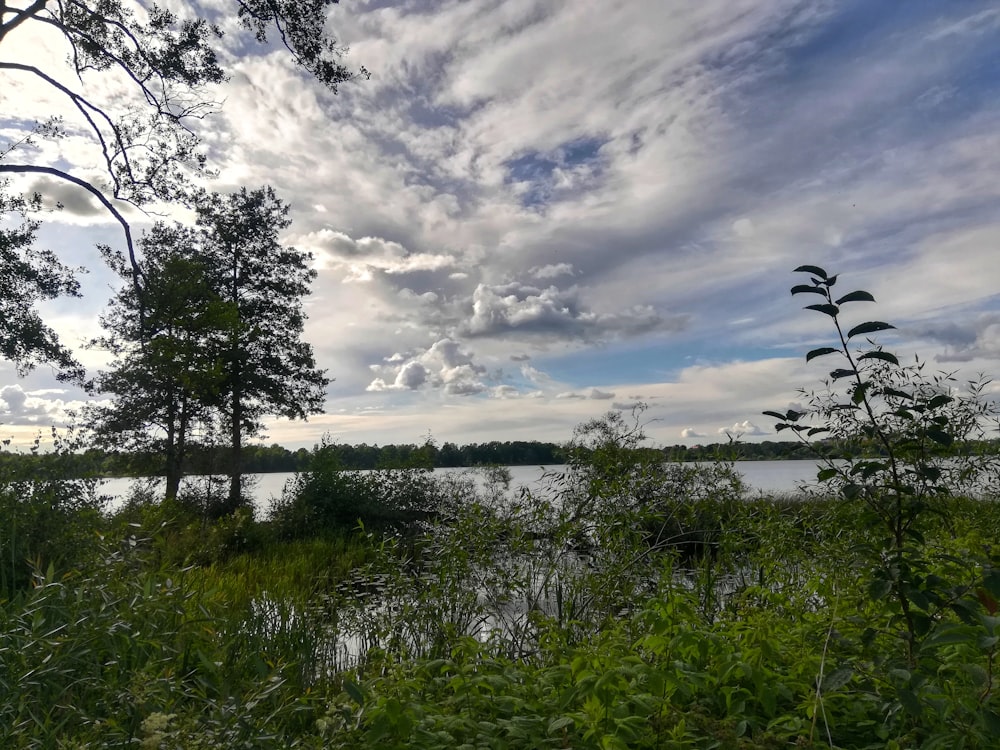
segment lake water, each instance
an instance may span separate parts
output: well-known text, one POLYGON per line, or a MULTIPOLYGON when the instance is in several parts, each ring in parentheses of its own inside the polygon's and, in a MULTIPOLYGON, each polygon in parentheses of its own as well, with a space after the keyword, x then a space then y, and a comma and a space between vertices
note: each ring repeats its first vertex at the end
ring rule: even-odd
MULTIPOLYGON (((745 461, 735 462, 735 467, 749 486, 752 494, 762 493, 766 495, 795 493, 803 483, 815 483, 817 467, 814 462, 806 460, 785 460, 781 461, 745 461)), ((254 479, 253 494, 255 508, 259 516, 266 515, 274 498, 279 497, 286 483, 294 477, 294 473, 279 472, 250 475, 254 479)), ((515 466, 508 467, 512 477, 512 489, 523 487, 536 491, 543 490, 545 486, 544 473, 561 471, 564 467, 515 466)), ((129 478, 113 478, 104 480, 100 492, 113 498, 112 502, 125 497, 136 480, 129 478)), ((436 473, 463 472, 476 472, 476 469, 436 469, 436 473)), ((192 477, 185 480, 193 482, 204 481, 201 477, 192 477)), ((162 492, 162 482, 156 482, 154 486, 158 485, 162 492)))

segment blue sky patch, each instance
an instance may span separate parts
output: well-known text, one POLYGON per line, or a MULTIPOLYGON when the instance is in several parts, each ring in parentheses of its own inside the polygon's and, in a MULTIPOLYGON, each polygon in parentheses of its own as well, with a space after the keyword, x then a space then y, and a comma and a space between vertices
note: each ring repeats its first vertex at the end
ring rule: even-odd
POLYGON ((524 185, 519 201, 525 208, 541 208, 552 200, 557 200, 561 193, 573 193, 584 183, 590 183, 599 174, 601 165, 600 150, 607 140, 595 137, 586 137, 569 141, 550 151, 530 151, 503 163, 507 170, 505 182, 509 185, 524 185))

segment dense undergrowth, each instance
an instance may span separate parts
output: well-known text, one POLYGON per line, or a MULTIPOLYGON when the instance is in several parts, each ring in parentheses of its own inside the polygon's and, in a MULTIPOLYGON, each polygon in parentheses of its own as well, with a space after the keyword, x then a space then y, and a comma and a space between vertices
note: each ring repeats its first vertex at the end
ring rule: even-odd
MULTIPOLYGON (((997 460, 981 453, 963 458, 962 441, 974 446, 989 408, 980 390, 967 397, 869 347, 860 357, 847 348, 856 326, 820 356, 841 352, 848 360, 829 390, 808 399, 811 410, 776 412, 788 430, 852 439, 856 457, 821 469, 819 491, 790 498, 749 498, 731 465, 664 464, 642 446, 641 424, 614 413, 579 427, 567 471, 549 476, 547 491, 513 493, 502 470, 442 478, 423 471, 359 473, 341 471, 334 452, 322 446, 265 520, 243 511, 209 523, 196 495, 163 505, 141 494, 110 515, 89 483, 45 477, 0 487, 0 748, 287 748, 995 748, 1000 731, 996 652, 1000 637, 1000 502, 981 491, 997 460)), ((865 298, 859 291, 819 305, 839 325, 840 305, 865 298)), ((811 266, 815 288, 828 291, 836 279, 811 266)))

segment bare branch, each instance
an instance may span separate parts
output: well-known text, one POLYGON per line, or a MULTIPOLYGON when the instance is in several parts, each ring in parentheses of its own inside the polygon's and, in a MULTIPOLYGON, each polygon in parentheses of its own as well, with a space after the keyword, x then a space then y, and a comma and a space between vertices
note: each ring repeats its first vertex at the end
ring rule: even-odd
POLYGON ((85 180, 53 167, 18 164, 0 164, 0 173, 15 173, 19 174, 30 173, 50 175, 77 185, 95 196, 98 200, 123 228, 131 267, 135 278, 138 290, 140 280, 145 278, 136 258, 130 227, 126 219, 98 188, 85 180))
POLYGON ((63 93, 71 100, 87 121, 99 141, 105 163, 114 182, 114 196, 119 198, 120 188, 120 180, 113 168, 113 158, 109 152, 107 143, 101 130, 92 117, 91 111, 105 121, 114 134, 118 150, 124 163, 126 173, 130 180, 134 180, 134 175, 127 151, 127 146, 122 138, 120 129, 104 111, 35 67, 18 63, 0 61, 0 69, 17 70, 35 75, 63 93))
POLYGON ((22 23, 35 15, 45 8, 46 0, 36 0, 33 4, 23 10, 16 12, 12 20, 4 24, 0 24, 0 41, 7 34, 22 23))

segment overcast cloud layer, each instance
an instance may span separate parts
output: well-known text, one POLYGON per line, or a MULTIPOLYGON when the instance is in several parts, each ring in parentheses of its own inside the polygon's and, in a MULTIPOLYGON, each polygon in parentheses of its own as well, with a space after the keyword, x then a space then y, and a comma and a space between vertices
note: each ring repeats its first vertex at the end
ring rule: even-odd
MULTIPOLYGON (((803 362, 804 351, 831 333, 821 316, 804 312, 788 293, 795 265, 812 262, 842 274, 842 285, 870 290, 881 304, 858 314, 895 322, 901 330, 887 342, 899 353, 918 353, 949 370, 996 373, 1000 346, 1000 11, 983 3, 757 0, 638 0, 611 4, 581 0, 479 0, 387 2, 343 0, 329 21, 350 51, 348 62, 371 69, 372 79, 345 85, 336 98, 299 75, 281 52, 232 46, 233 79, 215 94, 224 104, 203 130, 223 191, 269 184, 294 208, 287 242, 314 254, 318 271, 305 334, 332 378, 326 413, 303 424, 273 422, 269 437, 290 447, 314 444, 325 430, 342 442, 418 442, 430 431, 439 441, 566 440, 574 425, 610 409, 649 403, 650 432, 661 444, 711 442, 731 433, 753 440, 775 437, 762 409, 785 409, 828 368, 803 362)), ((63 186, 37 185, 65 206, 42 231, 44 244, 89 267, 83 303, 54 303, 44 308, 71 344, 94 334, 111 279, 90 250, 96 242, 120 243, 113 224, 90 201, 63 186)), ((9 365, 0 362, 0 429, 14 435, 61 418, 67 406, 84 398, 41 371, 20 382, 9 365)), ((83 137, 40 147, 40 156, 90 168, 83 137)), ((37 91, 10 83, 1 111, 29 110, 37 91)), ((18 122, 0 119, 0 139, 13 136, 18 122)), ((82 353, 87 365, 100 366, 100 353, 82 353)), ((30 42, 43 55, 57 40, 30 42)))

